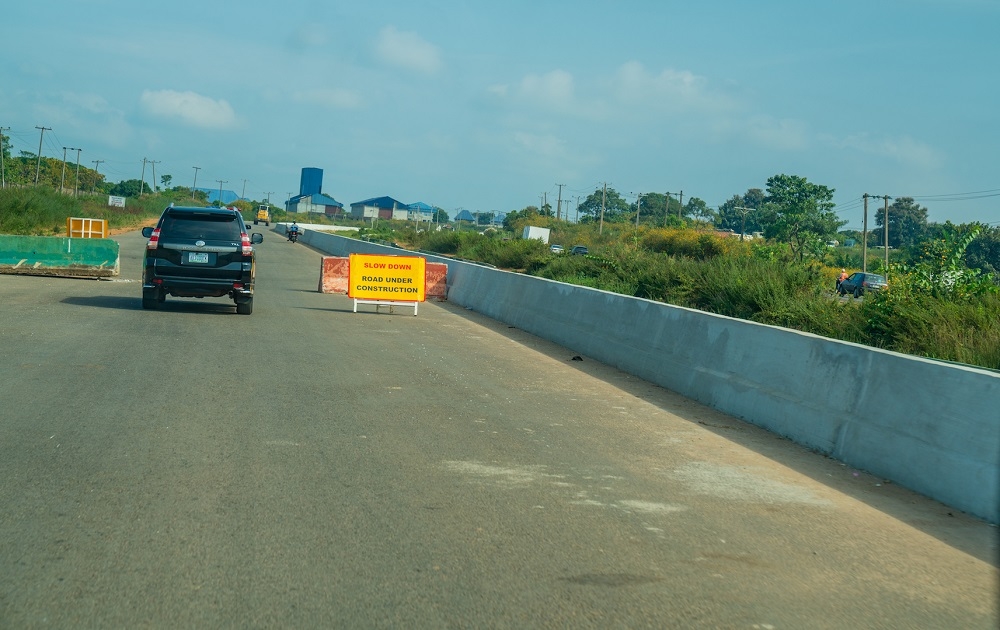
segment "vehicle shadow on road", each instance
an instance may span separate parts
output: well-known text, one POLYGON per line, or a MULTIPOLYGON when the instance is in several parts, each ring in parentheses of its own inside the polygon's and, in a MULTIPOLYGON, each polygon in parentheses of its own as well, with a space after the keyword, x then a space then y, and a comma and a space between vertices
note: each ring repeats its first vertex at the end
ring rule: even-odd
POLYGON ((865 504, 960 551, 996 567, 1000 567, 1000 531, 982 520, 800 445, 748 422, 726 414, 665 388, 639 378, 519 329, 451 303, 442 305, 448 312, 481 326, 583 373, 612 385, 632 396, 803 475, 833 490, 865 504))
POLYGON ((141 310, 141 298, 134 296, 70 296, 60 300, 61 303, 79 306, 88 306, 93 307, 126 310, 141 310))
MULTIPOLYGON (((142 310, 141 298, 137 296, 71 296, 61 299, 61 303, 79 306, 124 310, 142 310)), ((234 314, 235 308, 232 302, 195 301, 185 300, 172 300, 168 299, 154 312, 166 312, 220 314, 234 314)))

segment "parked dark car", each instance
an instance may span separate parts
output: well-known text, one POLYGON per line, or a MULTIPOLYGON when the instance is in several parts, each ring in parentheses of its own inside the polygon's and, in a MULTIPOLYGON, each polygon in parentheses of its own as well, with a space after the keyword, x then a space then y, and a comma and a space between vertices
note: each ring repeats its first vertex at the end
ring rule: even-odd
POLYGON ((227 296, 234 301, 238 314, 252 314, 255 274, 255 254, 253 245, 262 242, 264 236, 258 231, 250 235, 240 211, 226 208, 172 207, 165 208, 156 226, 143 228, 142 233, 148 240, 143 263, 142 308, 155 310, 168 296, 198 298, 227 296))
POLYGON ((887 288, 887 282, 885 277, 878 274, 862 272, 855 272, 846 279, 841 282, 838 290, 841 296, 851 293, 855 297, 861 297, 867 291, 878 291, 887 288))
POLYGON ((576 245, 571 250, 571 255, 588 255, 588 247, 581 245, 576 245))

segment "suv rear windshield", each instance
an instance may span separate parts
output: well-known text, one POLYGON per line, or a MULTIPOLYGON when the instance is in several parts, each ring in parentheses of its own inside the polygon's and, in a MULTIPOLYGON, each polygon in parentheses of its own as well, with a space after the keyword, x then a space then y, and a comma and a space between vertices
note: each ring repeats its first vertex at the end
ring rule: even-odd
POLYGON ((241 230, 235 215, 184 212, 175 214, 169 213, 164 217, 160 228, 163 235, 168 238, 235 241, 239 241, 241 237, 241 230))

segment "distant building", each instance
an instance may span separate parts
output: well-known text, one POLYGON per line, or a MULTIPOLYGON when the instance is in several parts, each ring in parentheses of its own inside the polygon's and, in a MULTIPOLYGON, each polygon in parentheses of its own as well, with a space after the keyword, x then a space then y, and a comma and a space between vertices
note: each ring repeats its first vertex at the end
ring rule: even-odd
POLYGON ((436 209, 434 207, 422 202, 416 202, 406 206, 408 213, 408 220, 420 222, 430 222, 434 221, 436 209))
POLYGON ((316 193, 308 195, 298 195, 290 199, 286 205, 287 212, 292 213, 320 213, 332 218, 345 215, 343 204, 328 196, 322 193, 316 193))
POLYGON ((453 221, 467 221, 472 223, 476 223, 476 217, 468 210, 463 209, 454 217, 453 221))
POLYGON ((388 196, 383 197, 372 198, 350 204, 351 218, 362 220, 371 219, 387 219, 408 220, 408 206, 388 196))
POLYGON ((344 205, 322 192, 323 170, 318 168, 307 167, 302 169, 300 180, 300 190, 299 194, 289 199, 284 206, 288 213, 320 213, 332 218, 344 215, 344 205))
MULTIPOLYGON (((207 202, 212 205, 220 199, 220 190, 216 188, 196 187, 194 190, 205 193, 207 196, 207 202)), ((222 206, 228 206, 242 198, 232 190, 222 190, 221 192, 222 206)))

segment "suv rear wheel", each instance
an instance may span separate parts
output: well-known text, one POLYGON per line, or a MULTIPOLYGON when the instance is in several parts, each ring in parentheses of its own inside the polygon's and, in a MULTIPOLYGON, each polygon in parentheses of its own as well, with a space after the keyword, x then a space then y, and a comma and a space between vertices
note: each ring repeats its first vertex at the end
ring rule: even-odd
POLYGON ((149 291, 143 291, 142 300, 142 309, 153 310, 158 309, 160 305, 165 301, 165 294, 157 290, 153 290, 149 291))

